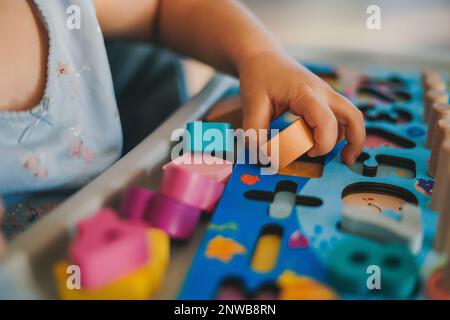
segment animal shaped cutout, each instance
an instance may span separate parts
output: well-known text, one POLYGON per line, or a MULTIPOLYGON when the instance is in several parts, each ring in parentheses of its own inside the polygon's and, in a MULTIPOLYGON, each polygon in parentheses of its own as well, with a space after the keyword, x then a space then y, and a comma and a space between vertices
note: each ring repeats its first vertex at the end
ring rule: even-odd
POLYGON ((360 96, 367 96, 383 103, 406 102, 411 100, 411 96, 406 87, 405 83, 400 78, 396 77, 391 77, 384 79, 380 79, 367 77, 363 77, 359 85, 358 92, 360 96))
POLYGON ((386 147, 399 148, 403 148, 410 149, 415 147, 416 145, 414 142, 406 138, 404 138, 398 135, 381 128, 372 127, 366 129, 366 140, 364 146, 371 149, 373 148, 386 147))
POLYGON ((407 111, 397 107, 393 107, 381 105, 367 104, 361 104, 357 107, 363 114, 364 118, 368 121, 379 122, 385 122, 395 124, 402 124, 410 122, 412 119, 412 115, 407 111))
POLYGON ((368 177, 386 177, 391 175, 407 179, 411 179, 416 177, 416 166, 414 161, 406 158, 384 154, 380 154, 373 157, 369 154, 365 152, 361 154, 353 165, 349 166, 350 170, 358 174, 368 177))

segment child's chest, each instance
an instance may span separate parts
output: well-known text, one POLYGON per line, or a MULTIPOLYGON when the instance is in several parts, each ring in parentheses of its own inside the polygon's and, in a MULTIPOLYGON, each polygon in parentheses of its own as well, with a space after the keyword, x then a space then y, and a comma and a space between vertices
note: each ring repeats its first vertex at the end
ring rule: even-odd
POLYGON ((45 88, 48 51, 48 40, 47 31, 40 18, 39 13, 32 3, 28 1, 14 1, 9 0, 0 2, 0 71, 0 111, 22 111, 30 109, 36 105, 42 98, 45 88))

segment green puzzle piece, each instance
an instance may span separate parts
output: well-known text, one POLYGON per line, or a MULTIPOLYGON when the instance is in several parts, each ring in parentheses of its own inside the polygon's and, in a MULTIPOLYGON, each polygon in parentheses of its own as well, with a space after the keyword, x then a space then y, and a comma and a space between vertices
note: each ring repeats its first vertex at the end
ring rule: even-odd
POLYGON ((330 253, 328 259, 331 280, 338 290, 345 293, 364 295, 380 295, 388 299, 405 299, 410 297, 416 287, 418 279, 418 271, 414 257, 406 247, 401 245, 384 245, 363 239, 346 237, 337 243, 330 253), (379 269, 379 288, 374 287, 376 274, 379 269))

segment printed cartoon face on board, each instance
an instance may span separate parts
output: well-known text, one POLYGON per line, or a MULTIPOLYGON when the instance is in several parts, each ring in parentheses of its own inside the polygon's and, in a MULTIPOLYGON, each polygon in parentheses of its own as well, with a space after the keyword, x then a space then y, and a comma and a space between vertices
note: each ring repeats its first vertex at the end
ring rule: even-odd
POLYGON ((374 212, 379 213, 389 210, 389 209, 398 212, 400 211, 402 206, 406 203, 406 201, 397 197, 389 195, 372 193, 368 192, 364 192, 358 193, 351 194, 343 198, 343 202, 347 205, 351 206, 370 207, 374 212))
POLYGON ((381 183, 356 183, 346 187, 342 194, 342 200, 345 205, 356 207, 367 207, 376 213, 382 213, 391 210, 398 213, 406 203, 416 204, 417 200, 414 195, 407 190, 393 185, 381 183))

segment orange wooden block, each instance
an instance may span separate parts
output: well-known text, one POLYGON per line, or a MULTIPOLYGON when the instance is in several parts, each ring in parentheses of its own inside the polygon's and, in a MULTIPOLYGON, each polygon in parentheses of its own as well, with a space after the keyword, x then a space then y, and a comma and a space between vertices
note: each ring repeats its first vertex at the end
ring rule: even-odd
POLYGON ((291 163, 304 154, 314 146, 314 142, 311 130, 305 122, 303 118, 300 118, 295 121, 289 126, 269 141, 262 147, 265 152, 266 150, 266 156, 270 157, 272 162, 272 167, 277 161, 279 168, 283 168, 291 163), (278 161, 275 153, 273 152, 278 152, 278 161))

